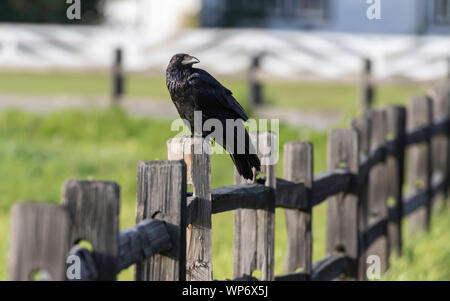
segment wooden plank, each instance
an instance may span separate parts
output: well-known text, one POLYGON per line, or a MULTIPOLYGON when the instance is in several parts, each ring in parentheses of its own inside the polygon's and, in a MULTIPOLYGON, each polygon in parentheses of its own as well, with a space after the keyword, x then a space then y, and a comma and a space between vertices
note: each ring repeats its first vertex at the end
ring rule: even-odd
MULTIPOLYGON (((426 191, 427 197, 427 205, 415 211, 409 218, 409 223, 412 230, 423 229, 428 229, 429 227, 431 208, 431 176, 432 172, 431 157, 431 144, 430 133, 428 133, 428 139, 424 142, 419 143, 409 147, 408 150, 408 185, 411 193, 422 191, 426 191)), ((417 127, 429 127, 432 123, 432 104, 430 99, 426 97, 412 97, 408 103, 407 124, 409 129, 417 127)))
POLYGON ((63 190, 63 202, 67 208, 71 219, 71 226, 70 245, 75 244, 81 240, 85 240, 90 242, 93 248, 92 253, 98 265, 99 280, 116 280, 116 268, 118 252, 119 219, 120 199, 120 189, 118 184, 113 182, 74 180, 70 180, 65 183, 63 190))
POLYGON ((268 202, 270 202, 274 197, 274 190, 270 187, 265 186, 258 184, 243 184, 239 185, 224 186, 211 190, 212 206, 212 213, 214 214, 234 210, 246 208, 249 209, 261 209, 266 208, 268 202))
MULTIPOLYGON (((253 271, 258 270, 262 273, 261 280, 274 280, 274 242, 275 210, 275 199, 272 199, 264 209, 242 209, 235 211, 234 232, 233 274, 233 278, 238 278, 244 275, 252 275, 253 271)), ((276 152, 278 148, 277 137, 275 133, 271 132, 251 132, 250 135, 255 146, 257 146, 258 154, 262 162, 261 170, 265 177, 265 185, 276 189, 276 166, 274 160, 267 160, 271 157, 277 157, 276 152)), ((240 184, 246 181, 238 175, 235 169, 235 183, 240 184)))
MULTIPOLYGON (((376 243, 381 238, 386 237, 386 231, 388 220, 389 219, 383 218, 380 219, 375 221, 372 221, 368 228, 365 232, 367 245, 366 246, 369 250, 374 248, 373 247, 374 243, 376 243)), ((371 255, 378 255, 373 252, 367 254, 371 255)))
POLYGON ((124 86, 123 63, 123 52, 122 48, 117 48, 114 52, 114 61, 112 71, 112 103, 113 105, 117 105, 119 104, 124 92, 124 86))
POLYGON ((427 206, 428 200, 428 195, 427 191, 421 190, 419 190, 406 196, 403 205, 403 209, 402 213, 404 216, 408 216, 414 214, 418 209, 422 209, 427 206))
MULTIPOLYGON (((342 193, 331 198, 327 203, 327 238, 326 249, 328 255, 339 253, 343 253, 351 257, 355 262, 359 261, 361 237, 359 231, 360 227, 359 222, 359 197, 357 193, 348 193, 342 193)), ((359 141, 358 134, 355 130, 349 129, 337 129, 331 131, 328 137, 328 151, 327 160, 328 170, 333 170, 340 167, 344 167, 354 174, 358 174, 359 166, 359 141)), ((352 274, 357 275, 357 267, 355 266, 352 274)))
MULTIPOLYGON (((426 207, 428 198, 430 193, 423 190, 414 191, 408 195, 403 199, 402 205, 402 209, 401 215, 406 216, 410 215, 418 209, 422 207, 426 207)), ((444 178, 440 174, 436 174, 433 178, 431 188, 431 196, 433 196, 439 191, 446 189, 444 178)), ((398 213, 396 207, 389 207, 389 219, 393 221, 395 217, 398 213)))
MULTIPOLYGON (((369 172, 372 164, 371 160, 372 126, 372 121, 371 117, 367 109, 362 116, 356 119, 353 119, 350 124, 353 129, 357 131, 359 139, 359 156, 360 160, 357 185, 359 197, 358 216, 358 220, 360 231, 363 232, 367 230, 368 226, 368 209, 369 187, 369 172)), ((365 249, 367 244, 366 237, 362 234, 360 244, 360 250, 358 266, 358 271, 366 271, 365 249)), ((365 273, 360 272, 361 280, 365 280, 365 273)))
POLYGON ((193 195, 197 200, 195 217, 188 226, 187 233, 187 242, 186 259, 187 269, 186 280, 191 281, 207 281, 212 280, 212 249, 211 226, 211 216, 212 212, 210 184, 210 151, 209 142, 199 137, 183 137, 181 138, 173 138, 168 141, 168 156, 169 160, 176 159, 184 159, 187 165, 187 174, 188 182, 193 186, 193 195))
POLYGON ((310 275, 309 273, 301 272, 297 272, 299 273, 295 273, 280 275, 275 276, 275 281, 306 281, 310 280, 310 275))
MULTIPOLYGON (((432 102, 433 114, 433 119, 434 125, 438 125, 439 123, 444 123, 443 131, 439 133, 434 132, 431 142, 432 154, 433 174, 439 173, 443 175, 446 183, 444 185, 448 185, 449 166, 450 150, 449 145, 450 133, 450 129, 448 121, 450 120, 450 100, 449 96, 450 92, 448 85, 441 85, 431 89, 430 93, 432 102)), ((432 206, 443 203, 447 196, 446 190, 438 193, 432 200, 432 206)))
POLYGON ((311 200, 312 198, 312 207, 316 206, 324 201, 328 198, 336 194, 347 191, 351 189, 352 177, 351 173, 344 169, 335 169, 335 170, 323 172, 314 177, 314 181, 312 195, 311 200))
MULTIPOLYGON (((344 169, 335 169, 337 170, 323 172, 314 177, 314 185, 312 191, 311 202, 308 202, 307 195, 311 189, 306 188, 304 183, 298 183, 279 178, 276 179, 276 207, 305 210, 311 207, 317 206, 331 196, 351 189, 352 175, 344 169)), ((240 184, 220 187, 211 190, 212 214, 241 209, 264 209, 268 200, 272 198, 273 190, 272 188, 258 184, 240 184)), ((195 215, 195 212, 191 212, 196 204, 189 205, 188 200, 188 219, 190 219, 190 214, 195 215)))
POLYGON ((190 224, 187 234, 187 244, 186 257, 187 270, 186 279, 190 281, 206 281, 213 280, 212 254, 211 211, 210 173, 211 167, 209 151, 209 142, 202 139, 193 139, 191 147, 192 156, 191 175, 192 180, 193 194, 198 200, 196 219, 190 224), (202 151, 198 152, 194 150, 201 147, 202 151))
POLYGON ((384 163, 386 158, 387 151, 386 149, 386 145, 382 144, 384 145, 373 145, 372 149, 367 156, 363 155, 361 160, 360 167, 360 171, 359 176, 362 178, 367 178, 374 167, 375 166, 381 163, 384 163))
MULTIPOLYGON (((385 163, 378 163, 372 167, 369 173, 368 192, 368 221, 367 225, 369 228, 381 220, 387 221, 388 217, 388 210, 387 201, 388 197, 387 190, 387 171, 385 163)), ((381 268, 381 272, 384 273, 389 268, 389 249, 387 233, 387 222, 382 224, 385 228, 380 229, 381 233, 378 237, 371 242, 366 237, 365 241, 367 245, 365 249, 364 262, 366 258, 371 255, 375 255, 380 258, 381 268)), ((384 145, 386 140, 387 132, 386 125, 387 121, 386 111, 382 110, 370 110, 369 112, 372 123, 372 130, 371 137, 374 147, 384 145)))
POLYGON ((307 188, 304 183, 298 183, 284 179, 276 178, 276 207, 291 208, 302 209, 306 209, 310 207, 310 202, 308 201, 307 194, 309 193, 310 189, 307 188))
POLYGON ((387 179, 387 192, 389 196, 393 198, 394 202, 391 208, 395 208, 395 213, 389 221, 388 226, 389 249, 391 255, 394 251, 400 257, 402 250, 402 227, 403 195, 404 169, 405 138, 406 122, 406 111, 404 107, 396 106, 391 106, 386 109, 387 115, 387 128, 388 134, 394 143, 395 152, 388 154, 386 159, 387 169, 386 175, 387 179))
MULTIPOLYGON (((287 252, 285 257, 284 274, 295 273, 298 268, 302 268, 304 273, 311 273, 312 265, 312 208, 310 205, 309 208, 301 210, 297 209, 285 209, 285 214, 287 229, 287 252)), ((284 178, 291 181, 298 182, 302 182, 308 191, 306 194, 306 202, 311 200, 313 185, 313 147, 311 143, 307 142, 289 142, 284 145, 284 178)))
POLYGON ((361 77, 360 98, 361 105, 364 111, 368 110, 372 107, 373 103, 374 95, 375 91, 373 86, 371 77, 372 69, 372 62, 369 58, 365 58, 363 61, 363 69, 361 77))
POLYGON ((66 255, 69 249, 69 217, 67 211, 61 206, 51 204, 35 203, 18 203, 13 206, 11 213, 11 228, 9 254, 9 280, 14 281, 24 281, 31 280, 34 272, 41 271, 40 276, 50 280, 61 281, 65 279, 65 263, 66 255))
POLYGON ((311 277, 311 280, 316 281, 329 281, 337 279, 354 278, 358 277, 354 273, 356 269, 355 266, 355 259, 345 254, 333 254, 327 256, 323 259, 319 261, 314 263, 313 270, 311 277))
MULTIPOLYGON (((120 231, 119 236, 119 248, 118 263, 115 270, 117 274, 124 269, 149 257, 161 252, 172 248, 171 238, 165 222, 160 220, 152 219, 146 219, 131 228, 120 231)), ((80 260, 81 278, 76 280, 89 281, 94 281, 98 280, 98 272, 96 263, 90 251, 84 247, 79 245, 74 245, 70 250, 69 254, 77 256, 80 260)))
POLYGON ((126 268, 147 258, 166 250, 173 248, 178 248, 178 246, 172 246, 172 241, 177 242, 177 237, 171 237, 168 228, 175 226, 173 225, 167 226, 167 223, 163 221, 149 218, 143 220, 131 228, 121 230, 119 234, 119 252, 117 269, 117 273, 126 268))
POLYGON ((408 125, 407 133, 405 143, 408 146, 425 142, 427 142, 430 137, 430 133, 431 134, 429 125, 425 126, 410 126, 408 125))
POLYGON ((137 197, 136 224, 147 218, 159 219, 165 221, 171 238, 171 244, 179 248, 173 247, 169 252, 155 255, 135 265, 135 280, 185 280, 186 276, 186 206, 186 163, 182 160, 175 160, 173 161, 142 161, 138 163, 137 186, 137 197))

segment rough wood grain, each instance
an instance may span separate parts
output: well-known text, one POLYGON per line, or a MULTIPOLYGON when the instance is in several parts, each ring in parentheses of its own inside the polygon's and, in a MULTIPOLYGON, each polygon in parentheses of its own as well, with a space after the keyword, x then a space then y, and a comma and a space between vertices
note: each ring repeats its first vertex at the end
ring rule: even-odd
MULTIPOLYGON (((312 192, 311 201, 308 201, 307 196, 311 189, 306 188, 304 183, 298 183, 279 178, 276 179, 276 207, 305 210, 311 207, 317 206, 331 196, 351 189, 352 179, 352 175, 344 169, 335 169, 337 170, 323 172, 314 177, 314 185, 312 192)), ((269 187, 258 184, 240 184, 220 187, 211 190, 212 214, 241 209, 264 209, 269 199, 273 198, 273 189, 269 187)), ((187 216, 188 222, 195 219, 197 202, 196 198, 192 196, 188 198, 188 211, 187 216)))
POLYGON ((342 192, 347 191, 351 189, 352 179, 352 174, 344 169, 335 169, 337 170, 323 172, 314 177, 314 181, 312 197, 312 206, 316 206, 324 201, 329 197, 342 192))
POLYGON ((210 158, 208 151, 209 144, 201 140, 197 140, 190 148, 193 153, 195 148, 202 144, 205 151, 200 153, 194 153, 192 156, 191 177, 192 177, 193 195, 198 199, 197 215, 188 232, 187 247, 187 280, 200 280, 205 281, 213 279, 212 252, 211 213, 210 172, 210 158))
POLYGON ((145 259, 161 252, 172 248, 172 241, 176 241, 176 237, 170 237, 168 227, 164 221, 149 218, 143 220, 131 228, 121 230, 119 234, 119 252, 117 269, 117 273, 126 268, 145 259))
POLYGON ((406 123, 406 111, 404 107, 396 106, 391 106, 386 109, 387 115, 387 127, 388 135, 394 143, 395 152, 388 154, 386 159, 387 171, 386 175, 387 179, 387 193, 395 201, 391 208, 395 208, 395 215, 390 218, 388 225, 388 234, 390 255, 394 252, 400 257, 402 250, 402 223, 404 170, 405 137, 406 123))
POLYGON ((270 187, 265 186, 258 184, 243 184, 239 185, 224 186, 211 190, 212 206, 212 213, 214 214, 222 212, 246 208, 249 209, 261 209, 266 208, 268 202, 270 202, 274 197, 274 190, 270 187))
MULTIPOLYGON (((368 227, 368 220, 369 176, 369 172, 372 164, 371 160, 372 130, 372 119, 367 109, 366 112, 360 117, 351 121, 351 127, 358 132, 359 142, 359 147, 360 167, 358 173, 358 181, 357 186, 359 197, 358 219, 360 231, 365 232, 368 227)), ((366 267, 365 253, 367 244, 366 237, 362 235, 360 243, 360 250, 358 266, 359 271, 364 271, 366 267)), ((365 273, 360 273, 361 280, 365 280, 365 273)))
POLYGON ((182 160, 174 161, 160 161, 140 162, 138 166, 137 183, 137 198, 136 223, 148 218, 159 219, 165 221, 171 238, 172 249, 166 253, 155 255, 135 265, 135 280, 185 280, 186 274, 186 223, 185 218, 186 214, 186 163, 182 160))
POLYGON ((63 191, 63 202, 67 208, 71 219, 71 226, 70 245, 76 244, 79 240, 86 240, 90 242, 93 248, 93 255, 98 266, 99 280, 115 280, 116 276, 116 269, 118 249, 120 195, 120 189, 117 183, 112 182, 94 181, 70 180, 65 183, 63 191))
MULTIPOLYGON (((378 163, 372 167, 369 173, 368 204, 368 228, 382 220, 387 220, 388 216, 388 210, 387 201, 388 197, 387 190, 387 171, 385 163, 378 163)), ((367 241, 367 238, 365 239, 367 246, 364 256, 364 262, 368 256, 373 255, 379 256, 380 260, 382 274, 389 268, 389 249, 387 233, 387 223, 383 223, 384 228, 381 231, 382 235, 380 235, 372 242, 367 241)), ((374 146, 384 145, 386 140, 387 130, 386 128, 387 118, 385 110, 370 110, 369 113, 372 123, 372 131, 371 138, 374 146)))
MULTIPOLYGON (((242 209, 235 211, 234 230, 233 276, 233 278, 238 278, 244 275, 252 275, 253 271, 260 270, 262 274, 261 280, 274 280, 274 237, 275 215, 275 199, 272 199, 264 209, 242 209)), ((255 146, 257 146, 258 152, 262 164, 261 169, 265 176, 265 185, 276 189, 276 166, 273 161, 267 159, 270 157, 279 157, 276 153, 278 149, 278 141, 275 133, 271 132, 251 132, 250 135, 255 146)), ((246 181, 240 177, 235 170, 235 183, 240 184, 246 181)))
MULTIPOLYGON (((287 252, 285 258, 284 273, 287 274, 295 272, 297 268, 303 268, 304 273, 311 273, 312 265, 312 208, 310 205, 309 208, 304 210, 294 209, 285 209, 285 215, 287 227, 287 252)), ((298 182, 302 182, 307 189, 306 197, 307 203, 311 202, 312 191, 313 187, 313 147, 311 143, 307 142, 289 142, 284 145, 284 178, 291 181, 298 182)))
POLYGON ((304 183, 298 183, 293 181, 289 181, 285 179, 276 178, 276 207, 290 208, 303 209, 308 209, 311 205, 307 195, 312 190, 306 187, 304 183))
MULTIPOLYGON (((412 230, 425 229, 429 228, 431 209, 431 180, 432 170, 431 145, 430 132, 426 141, 413 145, 408 148, 408 185, 411 193, 422 191, 427 192, 427 205, 415 211, 409 218, 409 223, 412 230)), ((421 126, 424 127, 429 127, 432 123, 432 104, 430 99, 426 97, 412 97, 408 103, 407 120, 407 124, 409 129, 421 126)))
MULTIPOLYGON (((448 122, 441 133, 434 133, 431 143, 432 149, 432 156, 433 174, 437 173, 442 174, 445 180, 445 185, 448 185, 449 166, 450 150, 449 146, 450 130, 448 122)), ((450 117, 450 100, 449 96, 450 92, 448 85, 440 85, 431 90, 430 92, 433 110, 433 123, 436 124, 441 122, 449 121, 450 117)), ((433 208, 434 205, 443 203, 447 195, 446 190, 438 193, 432 200, 433 208)))
POLYGON ((184 159, 187 165, 187 174, 188 182, 193 186, 193 195, 196 199, 196 206, 195 219, 191 219, 191 224, 188 225, 187 234, 187 245, 186 262, 187 266, 186 275, 187 280, 207 281, 212 279, 212 249, 211 226, 211 214, 212 207, 211 203, 210 180, 210 151, 209 142, 199 137, 184 137, 182 138, 173 138, 168 141, 168 156, 169 160, 176 159, 184 159))
MULTIPOLYGON (((326 249, 328 255, 339 253, 345 253, 358 263, 361 245, 359 218, 359 198, 357 193, 348 193, 342 193, 331 198, 327 203, 327 238, 326 249)), ((358 174, 359 166, 359 141, 358 134, 355 130, 349 129, 339 129, 331 131, 328 137, 328 158, 327 160, 328 170, 333 170, 344 165, 351 173, 358 174)), ((354 268, 353 274, 357 275, 357 267, 354 268)))
POLYGON ((65 263, 66 255, 69 250, 69 217, 67 211, 61 206, 51 204, 35 203, 18 203, 13 206, 11 214, 11 229, 9 253, 9 280, 16 281, 24 281, 31 280, 32 273, 37 271, 46 272, 48 280, 55 280, 60 281, 65 279, 65 263))

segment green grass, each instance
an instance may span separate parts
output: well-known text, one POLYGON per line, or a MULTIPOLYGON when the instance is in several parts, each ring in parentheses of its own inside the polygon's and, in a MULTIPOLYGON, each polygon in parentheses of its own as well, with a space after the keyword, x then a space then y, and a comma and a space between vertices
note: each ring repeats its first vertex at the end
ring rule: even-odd
POLYGON ((431 221, 431 230, 427 232, 412 233, 408 229, 406 220, 404 223, 405 243, 402 256, 391 261, 391 268, 382 280, 417 281, 446 281, 450 280, 450 246, 449 241, 450 218, 449 207, 440 207, 433 215, 431 221))
MULTIPOLYGON (((26 200, 60 202, 61 187, 66 180, 71 178, 109 180, 118 182, 121 187, 121 209, 120 220, 121 228, 133 226, 135 220, 136 174, 137 163, 142 160, 166 159, 165 141, 177 133, 168 131, 171 123, 132 118, 118 110, 85 112, 75 111, 65 111, 44 116, 16 111, 0 112, 0 177, 2 181, 0 188, 0 279, 6 279, 7 245, 9 230, 9 212, 14 202, 26 200)), ((230 257, 232 253, 233 221, 232 214, 220 214, 213 217, 213 245, 215 278, 221 279, 232 276, 232 264, 230 257)), ((316 171, 324 170, 325 142, 325 134, 316 133, 305 129, 296 129, 280 126, 280 146, 290 140, 308 140, 313 142, 316 147, 316 171)), ((232 184, 233 174, 232 160, 226 155, 214 155, 212 159, 212 187, 232 184)), ((281 274, 285 245, 285 233, 282 211, 277 211, 277 218, 276 271, 281 274)), ((320 234, 315 238, 324 240, 323 209, 318 207, 315 228, 320 234)), ((120 274, 120 279, 132 279, 132 269, 120 274)), ((317 248, 317 256, 324 256, 323 248, 317 248)), ((279 169, 277 173, 281 176, 283 170, 279 169)), ((281 160, 277 166, 282 166, 281 160)))
MULTIPOLYGON (((133 226, 135 218, 136 170, 138 161, 160 159, 166 158, 165 141, 175 134, 168 131, 170 123, 132 118, 117 110, 87 112, 73 111, 65 111, 44 116, 16 111, 0 112, 0 177, 2 181, 0 187, 0 280, 7 279, 7 258, 9 226, 9 212, 14 202, 26 200, 60 202, 62 184, 70 178, 87 179, 110 180, 120 183, 121 188, 121 203, 120 224, 121 228, 133 226)), ((407 234, 404 256, 393 261, 391 269, 386 279, 391 280, 449 280, 450 276, 447 268, 450 263, 450 249, 447 238, 450 227, 450 215, 448 211, 434 216, 431 234, 417 237, 407 234)), ((215 279, 232 278, 233 213, 213 215, 213 266, 215 279)), ((280 130, 280 146, 291 140, 308 140, 314 144, 315 173, 325 170, 326 134, 314 132, 306 129, 297 129, 281 125, 280 130)), ((325 255, 325 204, 313 209, 314 262, 325 255)), ((232 163, 227 155, 213 155, 212 160, 212 187, 232 184, 232 163)), ((278 209, 276 213, 275 270, 276 274, 282 274, 286 242, 286 230, 283 210, 278 209)), ((119 280, 132 280, 132 268, 120 273, 119 280)), ((277 175, 282 176, 282 159, 278 164, 277 175)))
MULTIPOLYGON (((280 81, 271 81, 264 85, 266 103, 271 106, 290 108, 295 108, 299 110, 324 111, 340 112, 347 118, 358 114, 358 104, 359 90, 357 84, 341 83, 288 82, 280 81)), ((5 93, 28 95, 67 95, 85 97, 106 96, 110 95, 110 87, 111 81, 108 74, 99 72, 83 73, 42 73, 0 72, 0 94, 5 93)), ((165 83, 164 73, 159 76, 153 75, 132 73, 127 75, 125 86, 127 97, 149 98, 157 100, 168 100, 169 96, 165 83)), ((410 96, 414 94, 422 94, 426 91, 424 87, 415 85, 383 84, 376 89, 376 105, 395 104, 402 104, 410 96)), ((218 77, 223 84, 232 90, 237 99, 248 109, 247 84, 243 80, 218 77)))
MULTIPOLYGON (((15 202, 27 200, 61 202, 61 185, 70 178, 108 180, 117 181, 121 187, 121 204, 120 223, 121 229, 134 225, 136 190, 136 167, 140 160, 166 159, 165 141, 177 133, 169 131, 170 122, 132 118, 118 110, 95 111, 85 112, 71 110, 49 114, 45 116, 15 111, 0 112, 0 280, 7 280, 7 258, 10 208, 15 202)), ((272 82, 265 85, 267 101, 273 107, 296 108, 300 110, 326 110, 342 112, 345 120, 356 115, 358 110, 357 102, 358 90, 351 84, 307 83, 290 83, 272 82)), ((419 279, 450 280, 449 275, 443 272, 450 262, 446 236, 450 217, 447 212, 433 219, 433 230, 430 235, 417 238, 406 235, 405 257, 394 260, 387 279, 394 280, 415 277, 419 279), (430 252, 431 259, 424 255, 430 244, 437 245, 430 252)), ((68 74, 0 73, 0 94, 41 95, 108 96, 109 92, 109 77, 103 73, 68 74)), ((232 273, 233 213, 213 215, 213 266, 215 279, 231 278, 232 273)), ((318 133, 305 128, 294 128, 280 125, 280 152, 284 143, 290 140, 312 141, 314 148, 315 173, 322 171, 326 168, 326 133, 318 133)), ((134 74, 127 78, 127 93, 133 97, 168 99, 163 77, 134 74)), ((377 104, 402 104, 409 95, 425 92, 423 87, 392 85, 381 85, 377 91, 377 104)), ((313 216, 314 249, 313 256, 315 261, 325 256, 325 204, 314 209, 313 216)), ((232 161, 227 155, 213 155, 212 160, 212 187, 232 184, 232 161)), ((276 212, 275 274, 282 274, 286 241, 286 233, 283 209, 276 212)), ((240 80, 223 79, 224 84, 232 89, 237 98, 246 105, 246 83, 240 80)), ((132 279, 132 268, 120 274, 119 279, 132 279)), ((278 176, 282 175, 282 155, 277 167, 278 176)))

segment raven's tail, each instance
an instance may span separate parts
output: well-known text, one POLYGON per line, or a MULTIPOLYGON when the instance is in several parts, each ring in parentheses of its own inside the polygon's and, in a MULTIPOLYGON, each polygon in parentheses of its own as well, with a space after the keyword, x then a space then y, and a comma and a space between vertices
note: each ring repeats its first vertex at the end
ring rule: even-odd
POLYGON ((246 179, 252 180, 253 178, 253 172, 252 168, 255 167, 256 171, 260 171, 260 161, 257 155, 255 154, 230 154, 231 157, 240 175, 244 177, 246 179))

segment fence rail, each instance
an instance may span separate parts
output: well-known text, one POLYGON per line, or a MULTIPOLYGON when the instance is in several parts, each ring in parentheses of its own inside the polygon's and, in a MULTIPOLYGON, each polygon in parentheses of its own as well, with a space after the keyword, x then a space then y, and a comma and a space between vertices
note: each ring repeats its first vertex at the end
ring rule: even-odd
MULTIPOLYGON (((70 181, 64 186, 63 206, 26 203, 13 206, 9 272, 10 280, 25 280, 37 269, 47 270, 54 280, 68 279, 67 254, 81 257, 84 272, 82 280, 113 280, 120 270, 135 263, 135 280, 213 280, 211 226, 211 215, 228 211, 235 211, 234 231, 233 279, 253 279, 252 274, 256 269, 262 272, 261 280, 330 280, 340 278, 365 280, 366 260, 368 255, 378 255, 381 259, 383 272, 389 268, 389 257, 393 252, 402 253, 402 219, 407 216, 413 229, 428 229, 433 206, 447 198, 450 177, 450 85, 444 84, 432 90, 429 97, 412 97, 406 107, 393 106, 382 109, 369 109, 360 117, 353 120, 348 128, 332 130, 328 137, 327 171, 313 176, 313 145, 308 142, 290 142, 284 145, 284 177, 276 178, 276 165, 263 165, 264 184, 249 184, 235 172, 235 184, 210 190, 210 158, 206 151, 200 154, 194 152, 195 147, 208 147, 204 140, 188 137, 172 139, 167 143, 169 160, 142 162, 138 164, 136 226, 119 232, 119 187, 116 183, 95 181, 70 181), (327 226, 326 257, 316 263, 312 263, 312 208, 327 202, 327 226), (275 207, 285 209, 288 236, 284 275, 274 276, 275 207), (76 245, 82 239, 92 243, 92 250, 88 251, 76 245), (404 184, 408 186, 408 196, 403 196, 404 184), (186 185, 192 185, 193 193, 187 193, 186 185)), ((261 155, 275 151, 276 134, 269 132, 255 132, 250 134, 255 141, 266 141, 265 149, 259 149, 261 155)))

